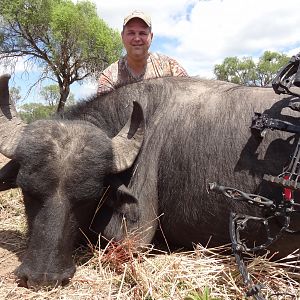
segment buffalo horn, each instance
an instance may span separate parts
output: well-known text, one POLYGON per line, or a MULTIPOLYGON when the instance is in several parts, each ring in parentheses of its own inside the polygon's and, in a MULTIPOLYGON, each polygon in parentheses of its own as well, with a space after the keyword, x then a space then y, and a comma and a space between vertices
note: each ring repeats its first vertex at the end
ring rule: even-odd
POLYGON ((143 111, 141 107, 137 102, 133 102, 133 109, 131 117, 125 125, 117 135, 112 139, 113 155, 113 173, 118 173, 123 171, 131 167, 135 160, 139 152, 142 145, 144 135, 145 127, 145 123, 144 118, 143 111))
POLYGON ((26 125, 23 121, 19 118, 13 102, 10 98, 9 94, 9 90, 8 83, 11 75, 6 74, 1 76, 0 77, 0 152, 4 155, 9 158, 13 158, 14 156, 15 150, 21 137, 21 134, 26 125))

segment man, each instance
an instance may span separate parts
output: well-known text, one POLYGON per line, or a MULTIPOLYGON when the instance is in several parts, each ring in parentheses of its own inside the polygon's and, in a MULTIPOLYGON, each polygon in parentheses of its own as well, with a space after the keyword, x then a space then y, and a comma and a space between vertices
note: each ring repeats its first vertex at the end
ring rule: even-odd
POLYGON ((184 69, 177 61, 165 55, 154 53, 148 51, 152 42, 153 36, 151 21, 150 17, 142 12, 134 11, 124 19, 123 28, 121 35, 124 46, 126 50, 126 55, 122 57, 116 62, 111 65, 101 73, 98 86, 98 94, 105 93, 115 89, 120 86, 146 79, 169 76, 188 76, 186 71, 184 69))

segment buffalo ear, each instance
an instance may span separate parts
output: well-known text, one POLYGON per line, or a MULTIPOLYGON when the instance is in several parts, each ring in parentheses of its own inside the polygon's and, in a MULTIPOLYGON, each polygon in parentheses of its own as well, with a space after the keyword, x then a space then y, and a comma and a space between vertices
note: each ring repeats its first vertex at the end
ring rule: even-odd
POLYGON ((112 139, 113 157, 113 168, 112 173, 118 173, 124 171, 132 166, 139 152, 142 145, 145 129, 145 121, 143 112, 142 108, 138 102, 134 101, 133 104, 133 110, 130 118, 128 121, 118 134, 112 139))
POLYGON ((109 240, 113 239, 116 241, 122 240, 126 237, 127 233, 132 232, 137 229, 139 224, 141 215, 139 209, 138 201, 127 187, 119 181, 115 182, 112 182, 111 191, 101 207, 97 210, 90 225, 90 230, 98 235, 99 234, 105 237, 104 240, 109 240))
POLYGON ((0 169, 0 191, 2 191, 17 187, 16 180, 19 170, 20 166, 18 162, 14 160, 11 160, 0 169))
POLYGON ((114 175, 114 176, 107 178, 107 184, 112 188, 114 196, 111 197, 106 200, 106 204, 113 209, 114 212, 118 215, 124 217, 128 221, 132 223, 136 223, 139 219, 138 200, 131 191, 123 182, 119 177, 114 175))
POLYGON ((131 224, 135 224, 139 219, 140 213, 139 215, 138 201, 136 198, 127 187, 123 184, 117 188, 116 193, 117 201, 113 201, 112 205, 115 212, 116 213, 123 218, 128 222, 131 224))
POLYGON ((138 222, 139 218, 138 200, 135 197, 131 192, 125 185, 120 185, 122 186, 119 186, 116 193, 117 199, 117 204, 116 211, 120 214, 128 221, 131 223, 135 223, 138 222))

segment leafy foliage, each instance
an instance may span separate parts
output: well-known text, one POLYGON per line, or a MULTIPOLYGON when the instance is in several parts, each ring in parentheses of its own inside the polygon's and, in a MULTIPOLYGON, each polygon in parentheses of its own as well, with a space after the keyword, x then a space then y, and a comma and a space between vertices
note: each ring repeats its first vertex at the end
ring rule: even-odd
POLYGON ((12 87, 9 89, 10 97, 12 100, 14 104, 18 103, 18 102, 21 98, 20 91, 20 87, 12 87))
POLYGON ((269 51, 265 51, 256 64, 251 57, 244 57, 240 59, 236 57, 228 57, 224 59, 223 63, 219 65, 215 65, 214 69, 214 73, 219 81, 221 80, 249 86, 268 86, 271 82, 280 68, 288 62, 289 58, 287 55, 269 51))
MULTIPOLYGON (((52 85, 44 86, 41 91, 40 93, 42 97, 42 98, 46 104, 46 105, 51 106, 57 106, 59 102, 60 96, 59 86, 52 84, 52 85)), ((71 92, 68 97, 68 99, 66 105, 71 105, 75 104, 75 99, 73 94, 71 92)))
POLYGON ((287 55, 274 52, 267 51, 259 58, 259 62, 257 64, 257 71, 258 81, 260 86, 265 86, 269 84, 277 73, 279 69, 283 66, 288 63, 289 59, 287 55))
POLYGON ((97 14, 96 6, 88 0, 76 2, 69 0, 1 0, 0 11, 0 59, 7 64, 15 64, 18 57, 26 57, 28 64, 36 65, 42 69, 41 80, 49 76, 58 83, 60 90, 60 98, 58 111, 62 111, 70 90, 70 85, 76 81, 81 81, 90 76, 97 76, 108 65, 114 61, 121 55, 122 45, 119 33, 109 27, 97 14))
POLYGON ((55 106, 45 105, 41 103, 29 103, 22 105, 19 109, 19 114, 22 120, 23 120, 27 123, 31 123, 32 122, 40 119, 44 119, 48 118, 55 113, 55 106))
MULTIPOLYGON (((42 88, 40 93, 45 104, 41 103, 27 103, 19 107, 19 112, 20 116, 26 123, 30 123, 39 119, 44 119, 50 117, 56 113, 56 107, 59 101, 60 96, 59 89, 58 85, 49 85, 42 88)), ((69 106, 75 104, 74 94, 70 93, 68 99, 66 106, 69 106)))

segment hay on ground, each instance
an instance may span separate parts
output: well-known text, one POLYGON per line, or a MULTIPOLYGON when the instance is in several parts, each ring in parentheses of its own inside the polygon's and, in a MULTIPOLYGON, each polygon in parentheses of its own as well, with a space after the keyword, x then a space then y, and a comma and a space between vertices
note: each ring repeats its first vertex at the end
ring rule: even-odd
MULTIPOLYGON (((196 244, 194 251, 170 253, 155 251, 149 247, 148 251, 142 252, 136 252, 130 237, 120 245, 111 243, 104 249, 92 246, 75 251, 74 257, 77 263, 77 270, 74 277, 67 286, 48 290, 44 289, 35 291, 17 286, 16 280, 13 271, 20 263, 26 244, 25 232, 26 226, 22 201, 22 195, 18 189, 0 193, 0 299, 20 300, 21 299, 48 300, 66 299, 70 300, 115 299, 155 300, 166 299, 180 300, 221 299, 244 299, 246 290, 242 279, 233 256, 224 254, 228 246, 211 249, 196 244), (208 298, 203 297, 208 294, 208 298)), ((260 283, 264 285, 263 293, 266 299, 275 293, 288 293, 294 295, 296 299, 300 299, 300 279, 297 252, 286 258, 275 262, 270 261, 267 256, 254 257, 247 261, 249 273, 255 283, 260 283)), ((270 299, 294 299, 290 298, 276 297, 270 299)))

